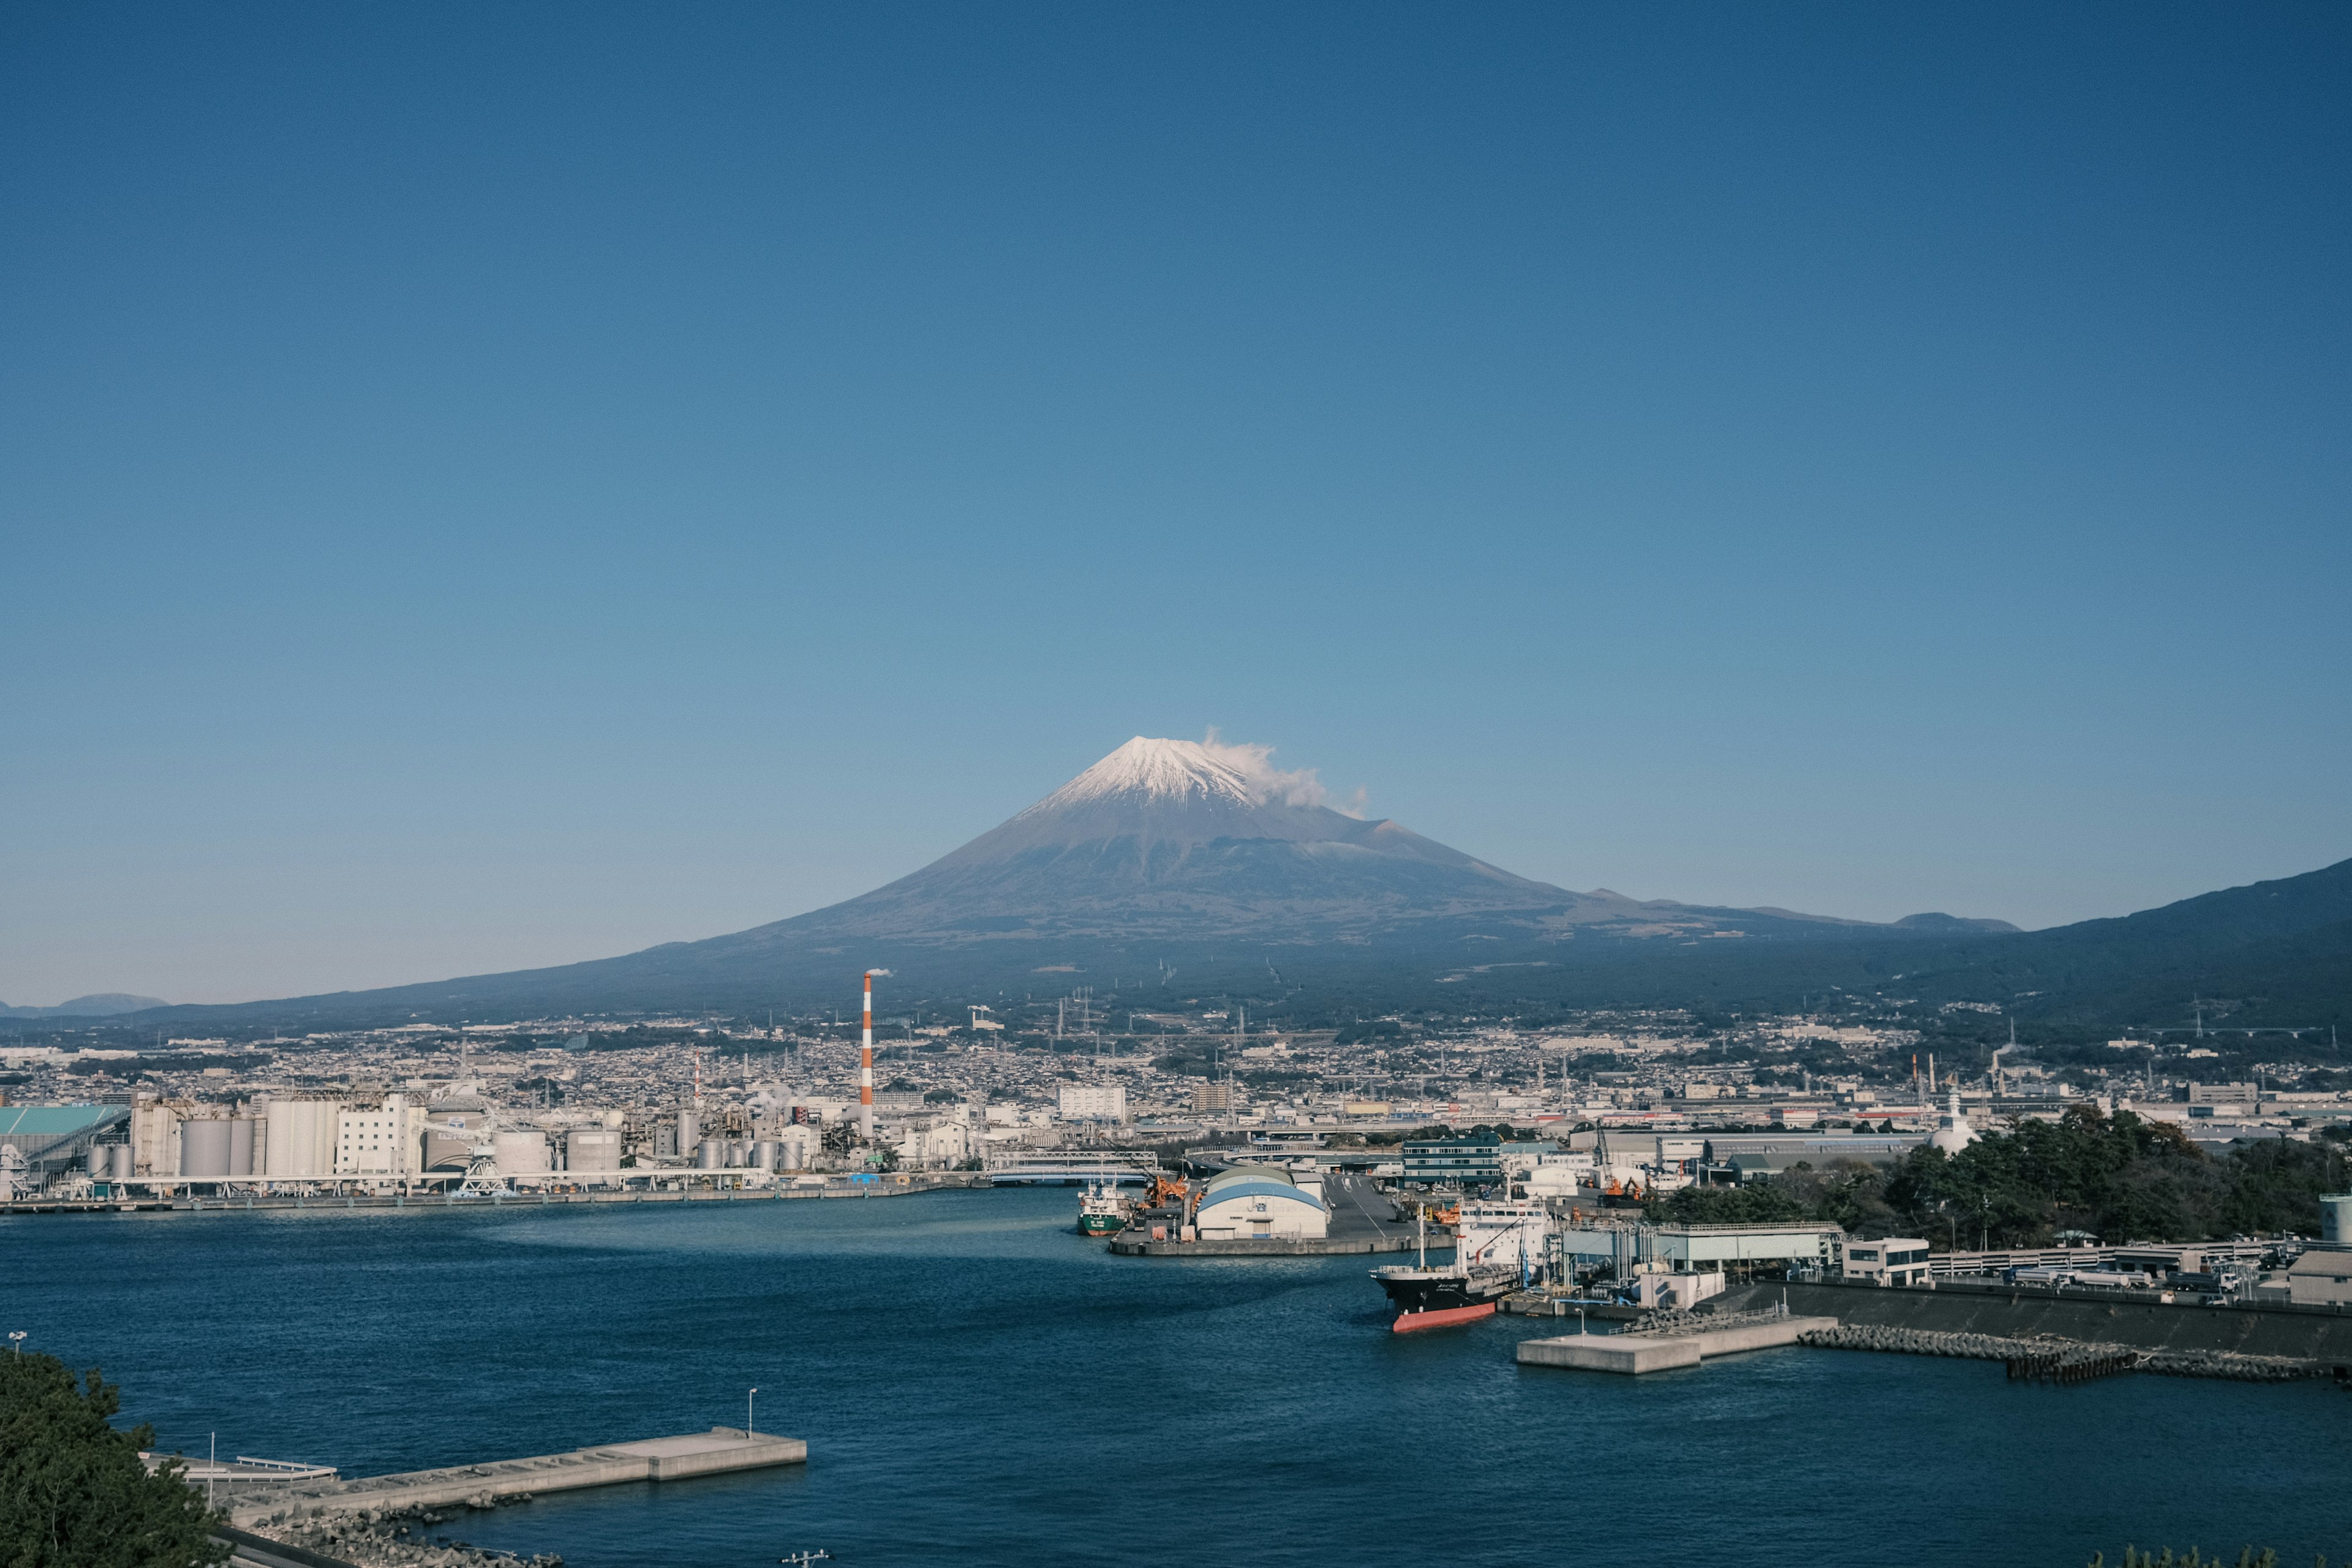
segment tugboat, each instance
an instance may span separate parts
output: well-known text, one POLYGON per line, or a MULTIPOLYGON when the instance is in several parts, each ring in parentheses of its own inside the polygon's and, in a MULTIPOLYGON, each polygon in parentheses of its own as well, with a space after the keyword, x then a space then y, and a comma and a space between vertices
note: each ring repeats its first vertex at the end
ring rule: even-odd
POLYGON ((1079 1233, 1092 1237, 1105 1237, 1117 1234, 1125 1228, 1127 1221, 1126 1209, 1111 1182, 1104 1180, 1088 1184, 1080 1205, 1078 1225, 1079 1233))
POLYGON ((1400 1310, 1391 1330, 1402 1332, 1465 1321, 1494 1314, 1501 1298, 1527 1283, 1532 1265, 1541 1258, 1549 1215, 1541 1202, 1465 1204, 1462 1210, 1454 1263, 1432 1269, 1426 1257, 1426 1208, 1421 1211, 1418 1261, 1412 1267, 1392 1266, 1372 1270, 1371 1275, 1400 1310))

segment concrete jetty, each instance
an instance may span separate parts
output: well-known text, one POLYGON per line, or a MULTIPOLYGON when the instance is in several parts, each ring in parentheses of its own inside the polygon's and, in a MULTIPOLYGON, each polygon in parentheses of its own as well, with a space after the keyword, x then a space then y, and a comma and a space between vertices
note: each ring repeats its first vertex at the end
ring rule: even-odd
POLYGON ((1517 1351, 1518 1363, 1635 1374, 1697 1365, 1711 1357, 1793 1344, 1808 1331, 1836 1328, 1836 1319, 1782 1317, 1701 1331, 1669 1334, 1635 1333, 1568 1336, 1523 1341, 1517 1351))
POLYGON ((475 1504, 520 1496, 636 1481, 662 1481, 806 1462, 805 1440, 728 1427, 700 1433, 609 1445, 550 1455, 353 1479, 282 1484, 222 1498, 229 1524, 241 1528, 327 1515, 475 1504))

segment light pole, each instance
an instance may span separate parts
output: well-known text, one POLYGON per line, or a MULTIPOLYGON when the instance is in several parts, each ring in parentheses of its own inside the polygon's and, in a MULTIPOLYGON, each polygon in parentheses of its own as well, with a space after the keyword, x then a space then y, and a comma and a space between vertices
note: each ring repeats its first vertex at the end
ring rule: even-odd
POLYGON ((746 1436, 748 1441, 753 1435, 753 1399, 759 1390, 755 1384, 747 1392, 747 1416, 746 1436))

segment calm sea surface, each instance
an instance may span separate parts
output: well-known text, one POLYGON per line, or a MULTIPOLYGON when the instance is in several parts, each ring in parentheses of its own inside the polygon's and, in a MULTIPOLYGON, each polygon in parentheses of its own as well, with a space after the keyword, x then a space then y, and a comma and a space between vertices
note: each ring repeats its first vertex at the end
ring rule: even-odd
POLYGON ((745 1388, 759 1384, 758 1426, 809 1439, 806 1469, 559 1496, 456 1521, 444 1532, 481 1546, 560 1553, 575 1568, 757 1568, 794 1549, 826 1548, 844 1564, 1520 1563, 1571 1557, 1640 1563, 1872 1564, 1969 1560, 2066 1568, 2132 1542, 2277 1545, 2287 1563, 2352 1556, 2352 1397, 2334 1390, 2126 1377, 2070 1390, 2009 1385, 1995 1364, 1789 1349, 1636 1381, 1515 1366, 1519 1320, 1392 1336, 1365 1259, 1168 1262, 1114 1258, 1073 1231, 1076 1192, 1053 1189, 870 1200, 528 1211, 0 1219, 0 1327, 124 1385, 127 1416, 153 1422, 164 1446, 331 1463, 356 1475, 532 1454, 742 1422, 745 1388))

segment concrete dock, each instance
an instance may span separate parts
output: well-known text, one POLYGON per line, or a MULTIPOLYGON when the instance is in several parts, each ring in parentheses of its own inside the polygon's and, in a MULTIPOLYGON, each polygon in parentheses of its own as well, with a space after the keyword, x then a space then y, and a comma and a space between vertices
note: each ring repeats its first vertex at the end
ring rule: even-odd
POLYGON ((1793 1344, 1809 1330, 1836 1328, 1836 1319, 1789 1317, 1693 1333, 1575 1335, 1523 1341, 1517 1348, 1517 1360, 1520 1363, 1634 1374, 1698 1365, 1706 1358, 1793 1344))
POLYGON ((284 1484, 226 1495, 222 1500, 230 1524, 241 1528, 313 1517, 371 1510, 485 1504, 505 1498, 636 1481, 662 1481, 806 1462, 805 1440, 716 1426, 708 1432, 617 1444, 557 1454, 355 1479, 284 1484))

